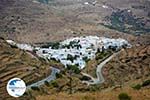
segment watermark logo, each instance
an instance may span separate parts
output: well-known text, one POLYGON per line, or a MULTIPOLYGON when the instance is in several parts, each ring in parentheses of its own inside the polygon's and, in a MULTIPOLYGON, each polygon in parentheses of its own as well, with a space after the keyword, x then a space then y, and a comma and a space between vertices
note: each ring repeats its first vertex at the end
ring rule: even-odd
POLYGON ((18 97, 22 96, 25 92, 26 90, 26 86, 24 81, 19 78, 14 78, 10 80, 9 80, 7 84, 7 90, 8 94, 14 97, 18 97))

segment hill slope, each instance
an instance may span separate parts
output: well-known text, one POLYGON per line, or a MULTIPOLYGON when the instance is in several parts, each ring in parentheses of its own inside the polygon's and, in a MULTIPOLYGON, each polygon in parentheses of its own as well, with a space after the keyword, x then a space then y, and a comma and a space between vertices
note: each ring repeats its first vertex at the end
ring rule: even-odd
POLYGON ((40 80, 49 75, 51 71, 50 70, 50 65, 44 61, 40 60, 37 58, 33 56, 28 52, 23 51, 15 47, 11 46, 6 43, 6 41, 1 38, 0 39, 0 98, 3 99, 11 99, 11 97, 7 94, 6 87, 8 81, 12 78, 17 77, 23 79, 27 85, 39 80, 40 80))
POLYGON ((149 65, 150 57, 150 47, 148 46, 142 46, 140 47, 133 47, 125 50, 121 52, 118 56, 114 58, 104 66, 103 70, 103 74, 105 78, 105 82, 102 84, 91 86, 85 86, 77 77, 73 76, 72 77, 72 88, 73 94, 68 94, 69 89, 68 86, 69 79, 63 76, 62 78, 58 78, 55 82, 55 83, 59 83, 57 87, 45 86, 45 91, 46 91, 52 95, 48 96, 50 95, 40 95, 36 98, 45 100, 52 99, 65 100, 66 98, 69 100, 78 100, 76 99, 83 100, 99 100, 100 97, 103 100, 118 100, 118 95, 121 93, 127 93, 130 97, 131 95, 131 100, 149 100, 150 98, 150 88, 149 90, 150 82, 150 63, 149 65), (141 85, 147 81, 145 80, 149 80, 149 84, 145 85, 147 86, 141 85), (141 84, 139 91, 136 86, 136 89, 134 86, 138 85, 141 84))
MULTIPOLYGON (((115 1, 109 0, 110 1, 102 0, 97 0, 97 1, 96 5, 91 5, 93 1, 89 0, 85 0, 90 3, 90 5, 85 5, 84 2, 86 1, 78 0, 77 1, 71 0, 52 0, 47 4, 32 2, 36 0, 1 0, 0 3, 0 14, 1 12, 0 19, 0 36, 1 36, 14 40, 22 42, 30 43, 34 43, 52 41, 57 41, 66 39, 74 36, 93 35, 110 37, 114 37, 117 38, 119 37, 127 39, 131 38, 135 40, 135 36, 114 30, 115 29, 110 29, 100 24, 102 23, 106 23, 110 22, 104 17, 110 17, 112 13, 118 11, 115 9, 131 9, 133 13, 136 17, 142 20, 136 21, 141 24, 146 22, 146 26, 149 26, 148 16, 147 18, 148 12, 149 2, 145 0, 145 2, 136 2, 139 0, 123 0, 125 1, 119 0, 113 0, 115 1), (133 5, 139 7, 143 7, 143 4, 145 8, 141 9, 138 9, 132 8, 133 5), (104 4, 110 7, 109 9, 103 8, 104 4)), ((126 17, 128 14, 125 13, 126 17)), ((41 1, 43 0, 39 0, 37 1, 41 1)), ((136 24, 135 27, 137 27, 136 24)))
POLYGON ((116 57, 105 65, 104 69, 103 67, 103 72, 105 76, 106 80, 107 81, 103 84, 107 83, 106 84, 110 86, 117 85, 124 85, 128 82, 140 79, 143 80, 146 78, 150 78, 150 62, 149 64, 150 58, 150 46, 140 46, 138 47, 134 47, 127 49, 122 52, 116 57))

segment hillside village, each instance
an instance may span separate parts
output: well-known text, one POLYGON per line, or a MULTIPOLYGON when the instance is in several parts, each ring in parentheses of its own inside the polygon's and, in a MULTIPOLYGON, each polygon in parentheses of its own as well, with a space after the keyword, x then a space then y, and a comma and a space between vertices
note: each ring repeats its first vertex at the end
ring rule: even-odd
POLYGON ((69 65, 74 65, 78 66, 79 69, 83 69, 85 67, 86 63, 87 60, 91 60, 91 59, 95 58, 95 54, 98 52, 102 52, 103 50, 111 48, 112 49, 118 50, 122 48, 123 47, 130 47, 131 45, 125 40, 120 38, 118 39, 113 39, 104 37, 90 36, 83 36, 81 37, 77 37, 68 39, 61 42, 56 43, 40 47, 34 47, 30 45, 26 44, 18 44, 11 40, 7 40, 7 42, 13 45, 15 45, 19 48, 24 50, 33 51, 40 57, 50 60, 51 59, 58 61, 65 65, 66 68, 68 64, 69 65))
MULTIPOLYGON (((150 100, 150 25, 150 0, 0 0, 0 100, 57 100, 108 100, 150 100), (27 88, 24 94, 18 98, 12 97, 7 90, 8 83, 14 78, 19 78, 25 82, 27 88)), ((13 92, 18 92, 13 89, 10 90, 13 92)))

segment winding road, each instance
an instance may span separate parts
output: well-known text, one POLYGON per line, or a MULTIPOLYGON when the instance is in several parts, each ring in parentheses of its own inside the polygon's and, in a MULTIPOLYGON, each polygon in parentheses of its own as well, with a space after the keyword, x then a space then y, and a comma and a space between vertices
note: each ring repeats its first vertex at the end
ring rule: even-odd
POLYGON ((34 86, 39 86, 44 84, 46 80, 48 82, 49 82, 56 79, 56 73, 59 73, 61 71, 59 69, 52 67, 51 68, 52 72, 51 75, 48 76, 48 77, 36 82, 32 84, 27 86, 27 89, 29 89, 34 86))
POLYGON ((102 76, 102 71, 101 71, 103 66, 114 57, 120 52, 120 51, 116 53, 114 53, 110 56, 97 66, 96 73, 97 78, 95 78, 90 75, 86 73, 80 73, 84 76, 86 76, 91 78, 91 80, 89 81, 82 81, 82 83, 86 83, 87 85, 91 85, 103 83, 105 81, 103 75, 102 76))
MULTIPOLYGON (((116 53, 114 53, 110 56, 97 66, 96 72, 97 78, 95 78, 90 75, 86 73, 80 73, 84 76, 86 76, 91 78, 91 80, 89 81, 82 81, 82 83, 86 83, 87 85, 91 85, 103 83, 105 81, 101 71, 103 66, 114 57, 120 52, 120 51, 116 53)), ((48 82, 49 82, 56 79, 56 73, 59 73, 61 71, 59 69, 52 67, 51 68, 52 72, 51 75, 48 76, 48 77, 41 80, 32 84, 27 86, 27 89, 29 89, 34 86, 39 86, 44 84, 46 80, 48 82)))

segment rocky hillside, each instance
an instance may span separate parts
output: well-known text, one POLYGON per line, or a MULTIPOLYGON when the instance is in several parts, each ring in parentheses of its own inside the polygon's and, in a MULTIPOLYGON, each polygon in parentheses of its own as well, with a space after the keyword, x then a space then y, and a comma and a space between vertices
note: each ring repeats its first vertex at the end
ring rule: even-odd
POLYGON ((64 26, 60 16, 59 18, 52 12, 53 8, 49 7, 48 7, 45 5, 34 3, 33 0, 1 0, 0 3, 0 14, 1 12, 0 19, 0 36, 2 36, 11 39, 19 40, 23 42, 34 42, 37 38, 37 40, 42 41, 42 39, 51 33, 56 32, 58 27, 60 28, 64 26), (29 41, 32 40, 34 40, 33 41, 29 41))
MULTIPOLYGON (((0 3, 0 36, 2 36, 17 41, 29 43, 34 43, 63 40, 74 36, 93 35, 111 37, 119 38, 119 37, 131 40, 131 38, 135 40, 135 36, 134 36, 130 34, 126 34, 124 33, 129 33, 127 27, 133 25, 133 27, 129 27, 130 31, 134 30, 133 33, 138 26, 138 23, 144 25, 149 28, 149 17, 147 17, 149 11, 148 8, 149 2, 146 0, 143 1, 145 2, 141 2, 137 0, 118 0, 113 0, 115 1, 109 0, 110 1, 102 0, 97 0, 96 4, 91 4, 95 1, 88 0, 84 1, 85 0, 76 0, 78 1, 72 0, 1 0, 0 3), (116 23, 112 23, 110 24, 115 24, 117 28, 118 22, 121 28, 125 26, 125 30, 127 29, 127 31, 122 31, 119 32, 118 29, 114 29, 108 28, 110 27, 105 27, 102 23, 107 25, 110 21, 110 19, 114 19, 114 17, 116 18, 116 19, 112 21, 116 23), (129 19, 128 14, 125 9, 130 9, 132 12, 132 16, 130 17, 134 20, 132 20, 126 25, 124 18, 129 19), (122 14, 118 16, 115 16, 110 16, 114 14, 113 13, 122 14), (89 2, 89 6, 85 4, 86 1, 89 2), (42 2, 46 2, 49 1, 47 5, 42 2), (35 1, 41 1, 41 3, 37 2, 35 1), (124 20, 120 22, 121 18, 122 19, 124 20), (134 22, 135 23, 130 23, 130 22, 134 22), (125 12, 121 12, 125 10, 125 12), (119 9, 121 10, 116 10, 119 9)), ((141 27, 141 30, 143 30, 145 34, 145 32, 149 32, 149 29, 146 28, 147 31, 144 31, 145 28, 141 27)))

